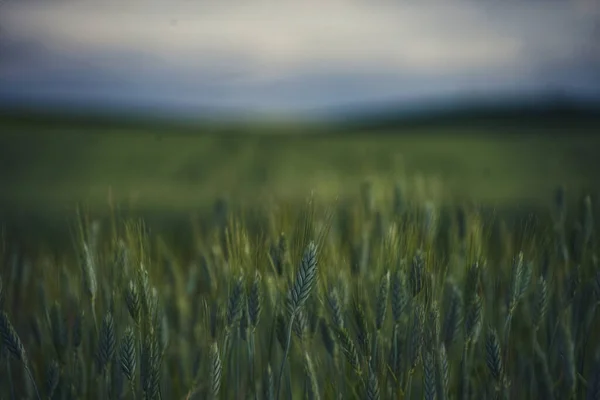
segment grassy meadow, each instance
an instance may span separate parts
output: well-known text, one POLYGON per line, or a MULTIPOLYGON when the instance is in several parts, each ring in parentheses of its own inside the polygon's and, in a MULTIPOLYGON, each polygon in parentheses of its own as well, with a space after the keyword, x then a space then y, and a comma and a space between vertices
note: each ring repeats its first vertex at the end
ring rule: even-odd
POLYGON ((243 202, 255 202, 264 197, 304 198, 311 190, 327 200, 355 194, 357 183, 367 179, 379 188, 400 182, 413 192, 428 196, 443 196, 444 200, 467 200, 494 205, 502 205, 543 202, 559 184, 572 191, 593 190, 596 184, 596 172, 600 166, 597 155, 600 139, 593 134, 600 127, 600 122, 585 127, 553 126, 520 127, 517 123, 502 126, 475 124, 416 126, 346 132, 313 125, 255 127, 216 125, 194 129, 166 126, 108 125, 104 126, 43 123, 29 124, 8 119, 0 137, 0 180, 3 188, 0 200, 3 207, 54 212, 82 201, 93 208, 106 207, 110 195, 115 203, 135 208, 174 211, 186 211, 212 202, 215 197, 223 196, 243 202))
POLYGON ((600 399, 600 279, 598 227, 600 124, 529 125, 471 123, 403 126, 345 131, 323 125, 213 126, 194 127, 26 121, 5 116, 0 122, 0 222, 3 226, 0 259, 0 399, 95 399, 600 399))

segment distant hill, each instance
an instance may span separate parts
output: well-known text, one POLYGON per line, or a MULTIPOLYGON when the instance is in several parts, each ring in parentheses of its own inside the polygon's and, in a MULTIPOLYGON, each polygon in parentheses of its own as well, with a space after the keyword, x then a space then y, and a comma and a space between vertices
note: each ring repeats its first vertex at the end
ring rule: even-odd
POLYGON ((397 106, 391 103, 377 105, 353 106, 353 112, 342 111, 330 120, 342 130, 359 131, 387 131, 399 128, 414 128, 421 127, 426 128, 439 126, 450 127, 501 126, 519 125, 525 127, 540 128, 549 127, 558 128, 600 126, 600 101, 581 101, 559 96, 545 99, 518 100, 508 99, 496 101, 484 100, 453 103, 443 102, 429 107, 407 111, 405 105, 397 106))
POLYGON ((269 132, 294 131, 301 126, 300 132, 317 133, 344 133, 370 131, 393 131, 404 128, 434 128, 438 126, 449 127, 506 126, 517 125, 534 128, 566 128, 600 126, 600 102, 588 102, 559 98, 554 98, 543 101, 487 101, 452 104, 444 102, 425 108, 408 109, 405 104, 396 106, 392 103, 355 105, 334 110, 324 110, 315 113, 316 117, 280 120, 258 117, 243 117, 233 118, 216 113, 205 113, 201 115, 216 115, 211 118, 203 117, 175 116, 166 114, 146 112, 133 113, 116 110, 79 110, 75 112, 59 108, 7 107, 0 108, 0 125, 6 128, 58 128, 65 127, 83 129, 132 129, 157 132, 172 131, 196 133, 203 131, 242 133, 250 131, 269 132))

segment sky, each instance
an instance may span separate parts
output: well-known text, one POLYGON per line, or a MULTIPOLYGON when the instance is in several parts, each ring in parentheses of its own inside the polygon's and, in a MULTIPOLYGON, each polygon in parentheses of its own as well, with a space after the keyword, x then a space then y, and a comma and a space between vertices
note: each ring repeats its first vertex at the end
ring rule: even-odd
POLYGON ((528 98, 558 92, 581 98, 600 98, 600 9, 598 1, 538 1, 498 2, 453 0, 446 2, 313 1, 292 1, 213 2, 193 0, 174 2, 142 1, 98 2, 0 0, 0 75, 0 107, 13 104, 151 110, 177 113, 236 112, 315 115, 328 110, 391 102, 409 110, 434 104, 451 104, 461 99, 492 99, 504 96, 528 98))

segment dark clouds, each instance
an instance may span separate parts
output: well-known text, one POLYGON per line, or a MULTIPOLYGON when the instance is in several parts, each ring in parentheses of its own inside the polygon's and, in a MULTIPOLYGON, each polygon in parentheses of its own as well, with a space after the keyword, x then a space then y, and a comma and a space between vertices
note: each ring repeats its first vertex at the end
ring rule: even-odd
POLYGON ((573 95, 592 95, 600 89, 597 37, 597 13, 579 10, 570 3, 549 2, 543 6, 532 3, 506 5, 467 2, 448 5, 368 5, 355 2, 293 5, 284 2, 263 7, 225 3, 215 6, 190 2, 155 8, 140 3, 103 5, 87 3, 10 3, 0 17, 0 98, 3 102, 32 101, 97 106, 152 106, 175 111, 206 107, 269 111, 301 111, 363 102, 392 100, 407 105, 471 95, 529 94, 560 90, 573 95))

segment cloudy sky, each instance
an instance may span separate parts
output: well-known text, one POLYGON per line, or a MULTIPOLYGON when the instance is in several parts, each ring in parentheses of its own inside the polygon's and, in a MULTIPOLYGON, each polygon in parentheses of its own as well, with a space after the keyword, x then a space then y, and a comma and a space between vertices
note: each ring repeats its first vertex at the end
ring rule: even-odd
POLYGON ((473 96, 528 96, 557 91, 580 97, 600 96, 600 14, 597 1, 538 1, 507 2, 467 1, 424 2, 330 1, 279 1, 213 2, 193 0, 175 2, 135 1, 128 2, 6 1, 0 7, 0 104, 30 103, 75 106, 141 108, 183 112, 212 109, 270 112, 310 113, 334 107, 373 102, 393 101, 408 108, 473 96))

